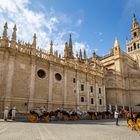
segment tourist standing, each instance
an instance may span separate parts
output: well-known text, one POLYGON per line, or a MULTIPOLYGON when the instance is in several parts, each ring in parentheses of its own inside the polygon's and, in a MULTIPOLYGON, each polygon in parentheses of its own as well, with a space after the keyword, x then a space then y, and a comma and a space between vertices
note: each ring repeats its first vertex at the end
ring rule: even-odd
POLYGON ((114 112, 114 117, 116 120, 116 126, 118 126, 118 122, 119 114, 117 110, 114 112))
POLYGON ((12 120, 15 121, 16 115, 16 109, 15 105, 12 109, 12 120))
POLYGON ((4 109, 4 121, 7 121, 8 117, 9 107, 7 105, 4 109))

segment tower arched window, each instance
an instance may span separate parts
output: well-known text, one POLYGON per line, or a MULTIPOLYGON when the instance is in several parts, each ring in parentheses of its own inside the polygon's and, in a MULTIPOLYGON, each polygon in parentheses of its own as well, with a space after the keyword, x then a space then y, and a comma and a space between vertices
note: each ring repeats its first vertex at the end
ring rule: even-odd
POLYGON ((133 44, 134 50, 136 50, 136 43, 133 44))
POLYGON ((132 45, 130 49, 132 52, 132 45))
POLYGON ((137 35, 137 33, 135 31, 133 35, 134 35, 135 38, 137 35))
POLYGON ((139 44, 138 42, 137 47, 139 50, 139 44))

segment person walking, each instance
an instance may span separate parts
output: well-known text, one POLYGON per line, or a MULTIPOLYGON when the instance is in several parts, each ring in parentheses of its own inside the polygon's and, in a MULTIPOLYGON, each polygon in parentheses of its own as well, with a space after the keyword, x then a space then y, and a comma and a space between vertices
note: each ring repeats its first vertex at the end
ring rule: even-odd
POLYGON ((12 120, 15 121, 16 115, 16 109, 15 105, 12 109, 12 120))
POLYGON ((4 121, 7 121, 8 117, 9 107, 7 105, 4 109, 4 121))
POLYGON ((116 126, 118 126, 118 122, 119 114, 117 110, 114 112, 114 117, 116 120, 116 126))

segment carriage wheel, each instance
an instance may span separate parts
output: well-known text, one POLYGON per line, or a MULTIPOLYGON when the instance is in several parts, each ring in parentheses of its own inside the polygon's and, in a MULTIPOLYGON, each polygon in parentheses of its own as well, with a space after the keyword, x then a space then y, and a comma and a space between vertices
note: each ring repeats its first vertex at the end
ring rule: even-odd
POLYGON ((96 120, 96 118, 93 114, 91 117, 91 120, 96 120))
POLYGON ((35 114, 31 114, 28 116, 28 120, 31 122, 37 122, 38 118, 39 117, 35 114))
POLYGON ((63 121, 67 121, 68 120, 68 116, 67 115, 63 115, 62 119, 63 121))
POLYGON ((74 118, 74 120, 78 120, 78 116, 75 115, 74 118))
POLYGON ((46 121, 44 122, 49 122, 50 120, 50 119, 49 115, 45 116, 42 118, 46 121))
POLYGON ((140 134, 140 119, 138 118, 136 122, 137 130, 140 134))
POLYGON ((130 118, 128 121, 128 128, 132 130, 134 129, 134 124, 132 120, 130 118))

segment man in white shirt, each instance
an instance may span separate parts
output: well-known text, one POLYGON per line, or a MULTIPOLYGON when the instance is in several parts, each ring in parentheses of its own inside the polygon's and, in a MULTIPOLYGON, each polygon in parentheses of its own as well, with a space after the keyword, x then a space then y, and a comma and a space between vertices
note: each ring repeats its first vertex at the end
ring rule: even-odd
POLYGON ((114 117, 116 120, 116 124, 118 127, 118 122, 119 114, 117 110, 114 112, 114 117))
POLYGON ((15 105, 12 109, 12 120, 15 121, 16 115, 16 109, 15 105))
POLYGON ((7 105, 4 109, 4 121, 7 121, 8 117, 9 107, 7 105))

